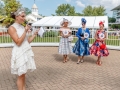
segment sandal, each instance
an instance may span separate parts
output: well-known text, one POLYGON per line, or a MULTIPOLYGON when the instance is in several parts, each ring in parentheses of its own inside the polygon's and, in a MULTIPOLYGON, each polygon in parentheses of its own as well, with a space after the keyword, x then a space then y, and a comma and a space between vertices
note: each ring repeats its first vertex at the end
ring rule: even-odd
POLYGON ((77 64, 81 63, 80 62, 80 60, 78 60, 77 64))
POLYGON ((100 66, 102 65, 102 62, 99 60, 97 60, 96 64, 100 66))
POLYGON ((66 61, 63 61, 64 64, 66 61))
POLYGON ((101 60, 100 62, 99 60, 98 65, 101 66, 102 64, 101 60))
POLYGON ((97 59, 96 63, 98 66, 99 61, 97 59))
POLYGON ((79 61, 82 63, 85 61, 82 59, 79 61))

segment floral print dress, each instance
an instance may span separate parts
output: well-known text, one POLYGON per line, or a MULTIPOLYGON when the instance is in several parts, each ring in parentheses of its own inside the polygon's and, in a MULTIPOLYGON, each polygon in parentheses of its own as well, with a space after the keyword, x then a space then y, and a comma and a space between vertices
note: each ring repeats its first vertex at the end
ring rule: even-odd
MULTIPOLYGON (((96 40, 90 48, 90 54, 97 56, 108 56, 109 54, 108 50, 104 41, 96 40)), ((97 33, 97 38, 100 39, 99 35, 102 33, 104 35, 105 35, 105 31, 102 31, 98 30, 97 33)))

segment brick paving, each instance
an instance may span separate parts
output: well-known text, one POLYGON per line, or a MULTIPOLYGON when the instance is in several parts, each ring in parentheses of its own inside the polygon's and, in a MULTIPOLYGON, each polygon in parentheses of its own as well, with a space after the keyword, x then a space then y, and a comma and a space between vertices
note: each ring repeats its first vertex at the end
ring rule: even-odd
MULTIPOLYGON (((35 60, 37 68, 34 72, 28 72, 26 76, 26 85, 27 89, 25 90, 120 90, 120 51, 113 50, 109 50, 110 54, 108 57, 103 57, 102 59, 103 63, 102 66, 99 66, 95 64, 97 57, 93 56, 91 56, 85 57, 85 62, 78 65, 76 64, 77 60, 77 56, 73 54, 69 55, 70 60, 66 63, 62 63, 62 55, 59 55, 58 52, 58 47, 32 47, 35 55, 35 60)), ((0 90, 17 90, 16 84, 16 80, 17 76, 16 75, 12 75, 10 71, 10 62, 11 52, 12 48, 0 48, 0 90)))

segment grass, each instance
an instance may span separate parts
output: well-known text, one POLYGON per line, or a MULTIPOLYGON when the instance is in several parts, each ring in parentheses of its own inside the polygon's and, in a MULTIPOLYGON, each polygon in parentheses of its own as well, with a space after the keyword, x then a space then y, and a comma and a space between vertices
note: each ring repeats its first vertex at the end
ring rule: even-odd
MULTIPOLYGON (((46 43, 44 42, 48 42, 53 43, 51 42, 55 43, 57 42, 57 44, 60 40, 60 37, 45 37, 41 38, 38 36, 32 41, 37 43, 38 42, 44 43, 42 42, 46 43)), ((120 45, 120 41, 117 36, 108 36, 108 40, 107 38, 106 43, 107 45, 118 46, 120 45)), ((1 38, 0 36, 0 43, 11 43, 12 41, 13 40, 9 37, 2 36, 1 38)), ((90 44, 93 44, 95 40, 96 39, 90 39, 90 44)), ((74 43, 77 41, 77 38, 73 38, 75 39, 71 42, 74 43)))

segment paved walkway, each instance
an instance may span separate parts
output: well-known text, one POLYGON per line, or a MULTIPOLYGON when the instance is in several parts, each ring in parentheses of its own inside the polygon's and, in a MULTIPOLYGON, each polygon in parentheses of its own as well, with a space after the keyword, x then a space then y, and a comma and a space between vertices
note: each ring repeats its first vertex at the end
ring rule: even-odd
MULTIPOLYGON (((35 60, 37 68, 34 72, 28 72, 26 76, 27 90, 120 90, 120 51, 110 50, 109 49, 110 54, 108 57, 104 57, 102 66, 95 65, 96 59, 98 57, 92 56, 85 57, 85 62, 78 65, 76 64, 77 60, 77 56, 73 54, 71 55, 69 55, 70 61, 69 61, 66 63, 62 63, 62 56, 58 54, 58 47, 33 47, 33 49, 35 56, 35 60)), ((17 76, 10 73, 10 62, 11 52, 12 48, 0 48, 0 90, 17 90, 16 84, 16 80, 17 76)))

